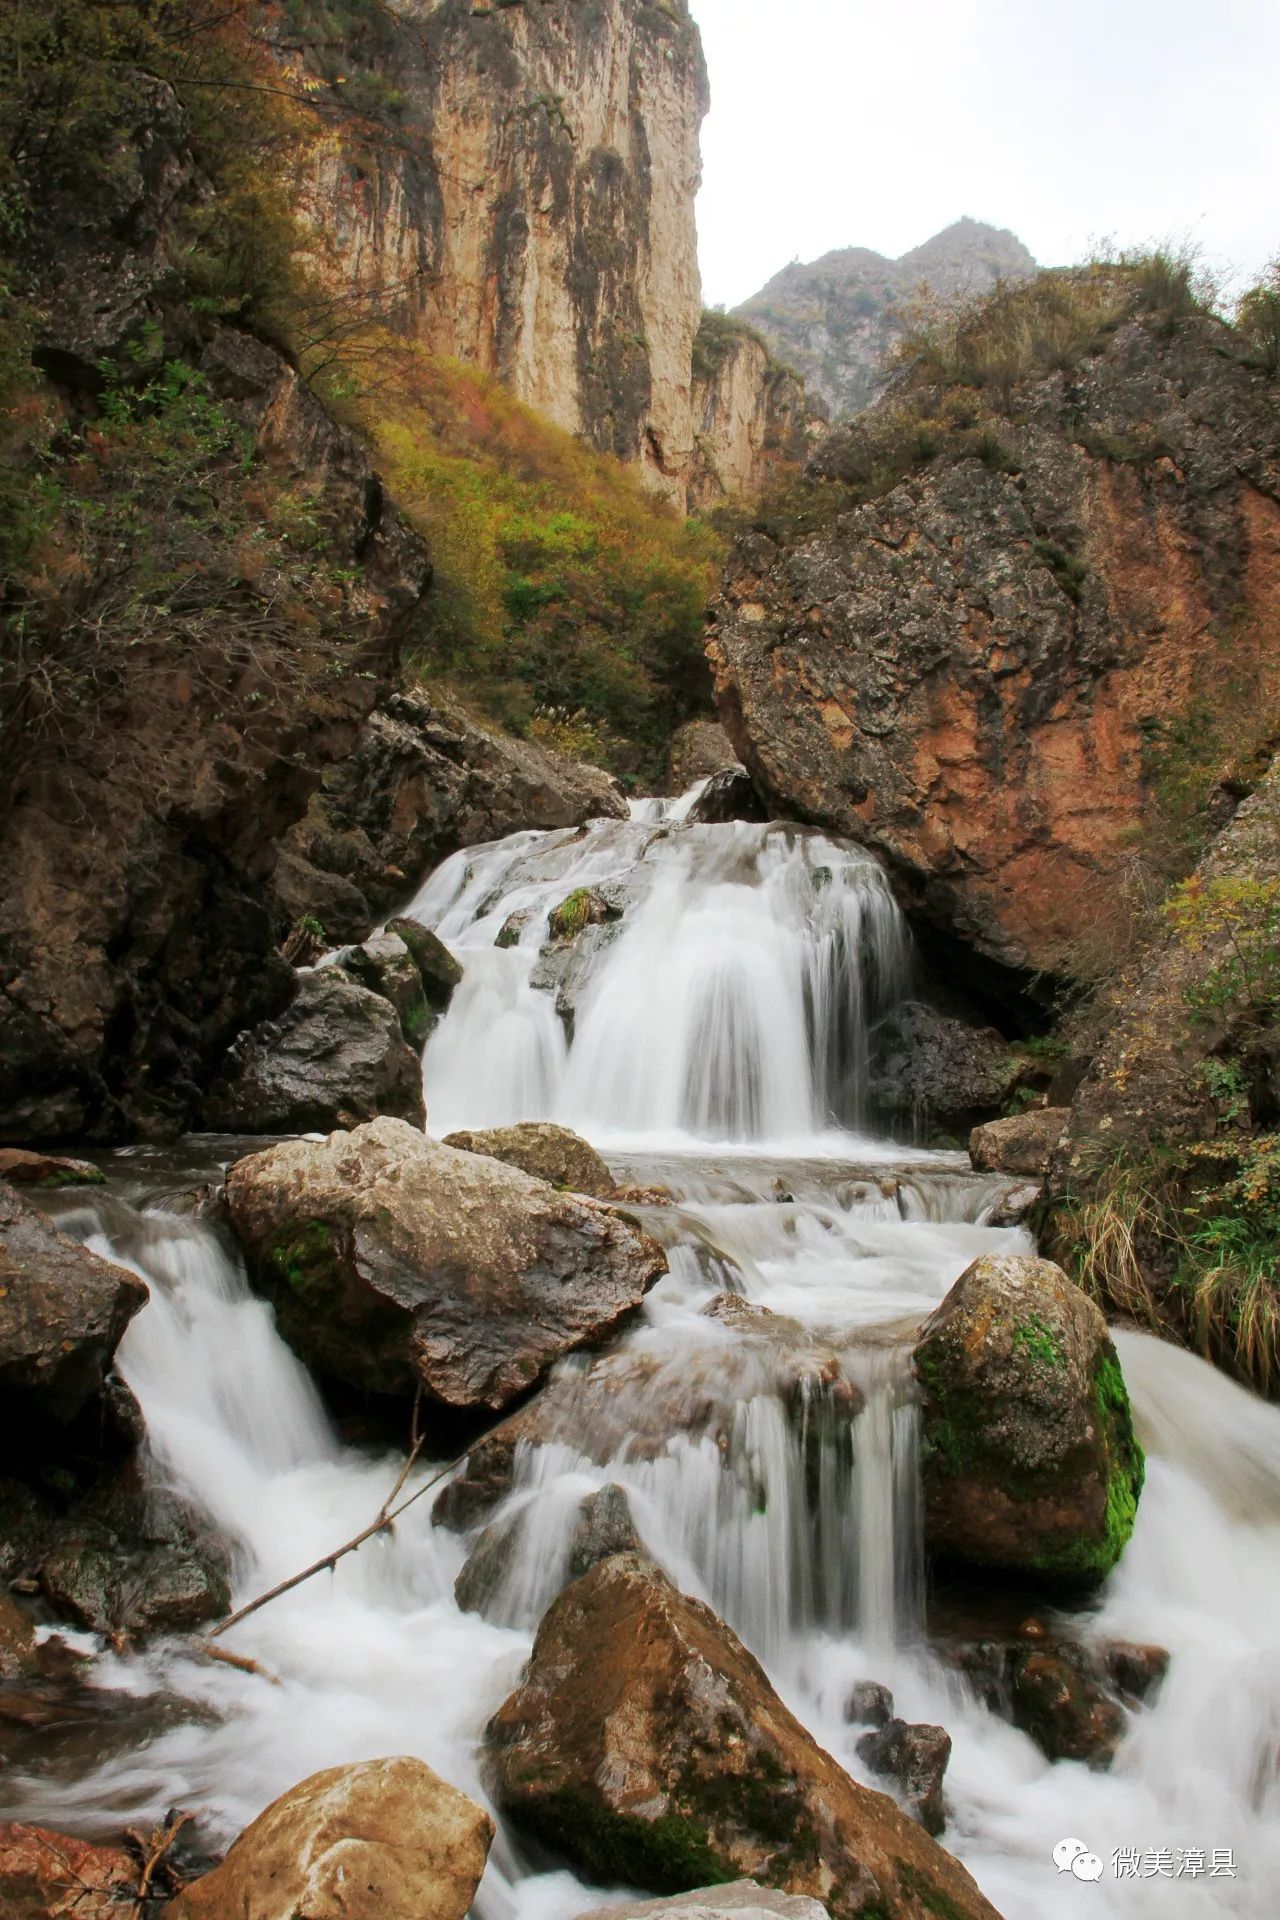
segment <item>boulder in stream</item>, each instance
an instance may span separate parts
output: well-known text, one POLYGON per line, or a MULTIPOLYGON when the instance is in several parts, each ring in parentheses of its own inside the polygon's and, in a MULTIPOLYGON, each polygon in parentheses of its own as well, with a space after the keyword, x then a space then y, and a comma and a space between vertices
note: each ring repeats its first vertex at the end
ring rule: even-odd
POLYGON ((417 1759, 399 1756, 332 1768, 311 1776, 273 1802, 238 1838, 218 1868, 189 1885, 165 1911, 167 1920, 296 1920, 302 1915, 322 1920, 464 1920, 483 1872, 495 1828, 490 1815, 417 1759))
POLYGON ((405 1041, 396 1009, 391 1002, 331 966, 299 974, 294 999, 280 1016, 238 1037, 220 1081, 205 1102, 202 1119, 207 1127, 228 1132, 306 1132, 359 1124, 385 1113, 422 1127, 425 1121, 420 1058, 405 1041))
POLYGON ((1041 1621, 1029 1620, 1012 1636, 945 1642, 937 1649, 944 1660, 963 1674, 979 1698, 992 1711, 1028 1735, 1049 1761, 1075 1760, 1099 1771, 1109 1767, 1130 1726, 1130 1714, 1154 1697, 1169 1667, 1169 1653, 1161 1647, 1118 1641, 1075 1640, 1063 1633, 1051 1633, 1041 1621))
POLYGON ((1000 1112, 1018 1083, 1024 1065, 996 1028, 971 1024, 923 1002, 905 1002, 878 1024, 871 1038, 872 1055, 868 1093, 874 1113, 894 1125, 966 1136, 975 1124, 1000 1112))
POLYGON ((45 1152, 9 1147, 0 1149, 0 1177, 15 1185, 51 1189, 105 1184, 106 1177, 101 1168, 91 1162, 45 1152))
POLYGON ((360 1390, 402 1396, 421 1386, 432 1401, 460 1410, 499 1412, 534 1384, 560 1355, 602 1341, 636 1308, 667 1265, 660 1247, 628 1221, 492 1158, 464 1153, 430 1140, 400 1120, 384 1118, 323 1141, 290 1141, 235 1163, 227 1177, 228 1210, 257 1285, 275 1303, 281 1333, 316 1373, 360 1390))
POLYGON ((908 1811, 933 1837, 941 1834, 945 1825, 943 1781, 953 1745, 949 1734, 939 1725, 906 1722, 895 1717, 858 1738, 857 1755, 876 1773, 894 1782, 908 1811))
POLYGON ((579 1920, 668 1920, 736 1920, 829 1920, 827 1908, 814 1899, 759 1886, 752 1880, 739 1880, 728 1884, 705 1887, 663 1899, 625 1903, 596 1909, 579 1920))
POLYGON ((373 934, 362 944, 346 947, 336 963, 363 987, 389 1001, 397 1013, 403 1038, 412 1049, 421 1053, 429 1031, 429 1012, 420 971, 405 941, 396 934, 387 931, 373 934))
POLYGON ((130 1320, 150 1298, 147 1286, 132 1273, 101 1258, 62 1232, 6 1182, 0 1182, 0 1398, 3 1402, 3 1425, 28 1434, 33 1426, 67 1427, 103 1396, 116 1348, 130 1320))
POLYGON ((1102 1313, 1055 1265, 1033 1257, 985 1254, 971 1264, 927 1323, 915 1348, 915 1368, 923 1390, 922 1429, 926 1543, 936 1559, 975 1569, 1000 1569, 1064 1590, 1095 1584, 1113 1569, 1132 1531, 1145 1470, 1119 1362, 1102 1313))
POLYGON ((570 1129, 548 1122, 524 1122, 503 1127, 474 1131, 460 1131, 446 1136, 444 1144, 463 1152, 492 1156, 558 1188, 608 1200, 616 1197, 617 1186, 604 1160, 587 1141, 570 1129))
POLYGON ((652 1563, 634 1554, 610 1557, 560 1595, 539 1628, 525 1680, 492 1719, 486 1737, 488 1776, 497 1803, 509 1817, 598 1878, 669 1894, 744 1877, 823 1902, 834 1920, 995 1920, 994 1912, 966 1871, 886 1797, 857 1784, 823 1751, 777 1697, 759 1664, 708 1607, 680 1593, 652 1563))

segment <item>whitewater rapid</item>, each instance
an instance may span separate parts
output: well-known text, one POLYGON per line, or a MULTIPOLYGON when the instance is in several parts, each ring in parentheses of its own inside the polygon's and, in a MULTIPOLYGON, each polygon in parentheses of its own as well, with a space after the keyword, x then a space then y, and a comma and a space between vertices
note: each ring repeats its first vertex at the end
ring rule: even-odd
MULTIPOLYGON (((456 949, 467 975, 424 1060, 431 1131, 547 1115, 580 1126, 626 1182, 666 1185, 676 1204, 654 1212, 671 1264, 625 1339, 624 1349, 668 1368, 717 1378, 731 1414, 728 1447, 679 1431, 654 1458, 624 1442, 604 1464, 570 1440, 524 1458, 507 1507, 528 1521, 499 1627, 458 1609, 452 1591, 470 1542, 431 1523, 429 1495, 386 1537, 234 1628, 226 1643, 280 1681, 202 1661, 178 1640, 126 1658, 100 1652, 94 1684, 155 1703, 154 1737, 113 1748, 108 1721, 92 1765, 80 1740, 0 1787, 6 1814, 93 1832, 195 1806, 228 1838, 277 1794, 319 1767, 392 1753, 414 1753, 482 1800, 478 1752, 486 1720, 516 1683, 583 1495, 613 1481, 626 1487, 643 1540, 676 1580, 734 1624, 798 1716, 855 1777, 871 1782, 842 1709, 855 1680, 887 1683, 903 1718, 941 1722, 953 1736, 944 1839, 1008 1920, 1067 1920, 1082 1914, 1271 1920, 1280 1883, 1280 1626, 1280 1414, 1186 1354, 1136 1333, 1117 1336, 1149 1468, 1134 1539, 1082 1630, 1167 1646, 1171 1671, 1153 1707, 1139 1712, 1110 1772, 1046 1762, 1029 1740, 984 1709, 931 1653, 925 1637, 915 1419, 902 1342, 979 1251, 1028 1249, 1024 1234, 985 1223, 1000 1188, 956 1154, 923 1154, 864 1133, 870 1029, 909 983, 909 945, 877 868, 820 836, 760 827, 693 827, 650 804, 634 819, 562 834, 525 834, 445 863, 410 909, 456 949), (867 1404, 855 1423, 852 1464, 834 1453, 813 1499, 798 1431, 761 1383, 743 1338, 700 1310, 727 1286, 837 1344, 867 1404), (555 1003, 563 982, 535 985, 549 912, 579 886, 613 886, 620 907, 573 987, 572 1036, 555 1003), (1231 1848, 1235 1876, 1115 1878, 1117 1851, 1231 1848), (1096 1886, 1055 1871, 1051 1851, 1076 1835, 1108 1864, 1096 1886), (698 1062, 706 1044, 720 1063, 712 1086, 698 1062)), ((62 1225, 146 1275, 153 1299, 125 1334, 118 1365, 144 1408, 157 1472, 209 1511, 235 1548, 234 1595, 245 1601, 353 1534, 376 1513, 402 1462, 342 1445, 317 1395, 214 1227, 139 1196, 122 1155, 113 1198, 80 1195, 59 1204, 62 1225)), ((610 1897, 566 1871, 546 1872, 501 1830, 475 1906, 481 1920, 562 1920, 610 1897)))

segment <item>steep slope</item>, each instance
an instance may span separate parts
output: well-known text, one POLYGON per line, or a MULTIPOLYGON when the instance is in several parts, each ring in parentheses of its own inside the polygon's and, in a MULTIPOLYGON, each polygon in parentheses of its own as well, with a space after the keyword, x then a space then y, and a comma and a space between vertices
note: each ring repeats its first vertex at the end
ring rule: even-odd
POLYGON ((709 644, 724 718, 757 778, 780 807, 860 840, 883 854, 916 912, 985 965, 1061 977, 1084 971, 1080 937, 1119 939, 1134 854, 1198 754, 1226 781, 1247 779, 1253 750, 1276 725, 1280 688, 1280 392, 1227 326, 1197 309, 1184 280, 1158 259, 1145 267, 1047 276, 918 342, 913 366, 884 403, 818 449, 805 486, 762 511, 732 557, 709 644))
POLYGON ((1037 270, 1031 253, 1011 232, 964 217, 895 261, 865 248, 837 249, 808 264, 792 262, 734 312, 757 328, 772 350, 801 375, 811 396, 822 400, 836 420, 861 411, 882 390, 887 380, 889 357, 907 329, 903 313, 926 287, 933 298, 944 303, 987 293, 1000 280, 1017 281, 1037 270))

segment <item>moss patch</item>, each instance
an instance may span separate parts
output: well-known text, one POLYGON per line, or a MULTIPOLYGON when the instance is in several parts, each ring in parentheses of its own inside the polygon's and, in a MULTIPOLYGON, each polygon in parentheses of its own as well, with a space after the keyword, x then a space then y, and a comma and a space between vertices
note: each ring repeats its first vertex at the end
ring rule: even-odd
POLYGON ((620 1815, 574 1788, 564 1787, 510 1812, 552 1844, 602 1878, 625 1883, 658 1893, 678 1893, 702 1886, 728 1883, 738 1877, 737 1869, 718 1854, 705 1827, 681 1814, 667 1813, 654 1820, 620 1815))

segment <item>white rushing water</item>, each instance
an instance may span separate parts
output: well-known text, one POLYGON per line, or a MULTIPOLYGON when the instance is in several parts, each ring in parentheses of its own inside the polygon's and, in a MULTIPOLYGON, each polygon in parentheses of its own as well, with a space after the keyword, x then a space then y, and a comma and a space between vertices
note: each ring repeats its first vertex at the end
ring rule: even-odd
MULTIPOLYGON (((941 1722, 953 1736, 945 1838, 1008 1920, 1065 1920, 1080 1914, 1271 1919, 1280 1885, 1280 1415, 1186 1354, 1134 1333, 1118 1340, 1150 1466, 1134 1540, 1082 1632, 1163 1644, 1173 1661, 1155 1706, 1139 1713, 1111 1771, 1046 1762, 1029 1740, 987 1711, 931 1653, 924 1637, 914 1418, 902 1341, 980 1249, 1027 1247, 1023 1235, 983 1224, 998 1187, 956 1155, 926 1155, 863 1138, 867 1026, 905 981, 905 945, 889 893, 866 860, 817 836, 756 827, 690 828, 649 802, 636 819, 570 834, 524 835, 445 863, 412 908, 461 954, 467 977, 425 1057, 432 1129, 554 1114, 605 1143, 624 1179, 667 1184, 679 1205, 652 1213, 671 1264, 609 1367, 639 1370, 632 1401, 615 1395, 616 1434, 575 1422, 575 1391, 556 1444, 525 1455, 501 1518, 523 1527, 491 1624, 457 1607, 452 1587, 471 1543, 430 1523, 430 1496, 385 1538, 241 1624, 227 1639, 281 1682, 202 1661, 176 1641, 129 1658, 101 1654, 95 1684, 193 1707, 157 1717, 154 1737, 87 1768, 80 1748, 5 1784, 8 1813, 91 1830, 198 1806, 229 1836, 278 1793, 322 1765, 411 1752, 481 1799, 477 1750, 487 1718, 516 1682, 539 1614, 558 1583, 582 1497, 612 1482, 625 1487, 643 1540, 684 1589, 704 1597, 739 1630, 816 1738, 865 1781, 842 1706, 854 1681, 884 1681, 904 1718, 941 1722), (575 997, 572 1046, 555 1006, 557 981, 536 985, 548 911, 584 885, 616 887, 623 917, 601 929, 575 997), (787 1354, 740 1315, 708 1319, 701 1310, 727 1287, 796 1321, 839 1362, 798 1407, 787 1354), (1232 1849, 1235 1875, 1115 1877, 1115 1853, 1232 1849), (1095 1886, 1055 1871, 1051 1851, 1076 1836, 1107 1864, 1095 1886), (839 1407, 850 1382, 866 1397, 849 1445, 839 1407)), ((400 1464, 346 1448, 225 1246, 201 1220, 78 1197, 62 1223, 147 1276, 153 1299, 123 1340, 119 1366, 144 1408, 158 1472, 208 1509, 235 1547, 236 1598, 248 1599, 352 1535, 376 1513, 400 1464)), ((567 1872, 537 1872, 504 1832, 477 1897, 480 1920, 559 1920, 602 1900, 567 1872)))

